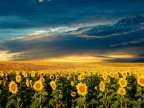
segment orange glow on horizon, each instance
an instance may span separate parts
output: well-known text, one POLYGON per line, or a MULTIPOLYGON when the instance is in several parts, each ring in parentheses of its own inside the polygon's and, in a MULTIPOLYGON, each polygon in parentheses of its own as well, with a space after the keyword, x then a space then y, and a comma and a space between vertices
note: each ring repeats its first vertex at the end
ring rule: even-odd
POLYGON ((103 58, 96 57, 90 56, 83 56, 85 57, 81 56, 83 57, 77 56, 68 56, 68 57, 54 58, 52 58, 45 61, 59 62, 103 62, 106 60, 103 58))

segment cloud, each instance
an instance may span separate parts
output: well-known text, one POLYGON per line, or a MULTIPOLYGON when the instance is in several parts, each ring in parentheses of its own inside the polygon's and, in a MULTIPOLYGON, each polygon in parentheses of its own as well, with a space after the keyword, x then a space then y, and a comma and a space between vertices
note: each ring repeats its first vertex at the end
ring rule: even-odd
POLYGON ((125 46, 129 44, 135 44, 140 43, 144 43, 144 38, 142 38, 138 40, 128 41, 130 42, 124 42, 119 44, 109 45, 113 47, 120 46, 125 46))
POLYGON ((10 61, 11 59, 16 60, 34 60, 38 59, 45 60, 66 60, 66 59, 70 61, 80 61, 85 59, 86 60, 87 59, 92 61, 92 57, 96 62, 96 58, 99 61, 132 61, 137 60, 137 61, 144 57, 144 53, 143 51, 144 47, 143 40, 143 35, 144 31, 140 29, 139 25, 140 26, 142 26, 142 21, 140 22, 136 21, 135 23, 129 23, 129 20, 133 19, 132 21, 136 19, 138 17, 134 17, 127 20, 123 20, 121 25, 119 22, 115 24, 97 25, 91 25, 91 23, 86 25, 77 25, 63 26, 51 27, 30 32, 30 33, 14 38, 4 40, 0 41, 0 50, 9 51, 6 53, 11 54, 16 54, 12 56, 11 55, 10 61), (91 38, 91 34, 93 34, 93 38, 91 38), (81 36, 86 36, 88 37, 83 37, 81 36), (97 38, 98 35, 100 38, 97 38))
POLYGON ((18 53, 9 53, 9 51, 0 51, 0 61, 1 61, 14 60, 12 59, 18 55, 20 54, 18 53))

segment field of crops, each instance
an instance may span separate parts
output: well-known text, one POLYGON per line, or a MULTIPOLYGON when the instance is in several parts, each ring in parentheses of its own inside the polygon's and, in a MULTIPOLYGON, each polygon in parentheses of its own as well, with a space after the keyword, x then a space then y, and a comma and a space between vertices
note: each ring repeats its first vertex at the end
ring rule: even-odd
POLYGON ((68 71, 63 69, 59 70, 41 71, 11 71, 7 72, 1 71, 0 74, 0 107, 5 108, 143 108, 144 106, 144 68, 142 67, 135 68, 129 67, 98 67, 94 69, 89 68, 89 70, 81 69, 72 69, 68 71))

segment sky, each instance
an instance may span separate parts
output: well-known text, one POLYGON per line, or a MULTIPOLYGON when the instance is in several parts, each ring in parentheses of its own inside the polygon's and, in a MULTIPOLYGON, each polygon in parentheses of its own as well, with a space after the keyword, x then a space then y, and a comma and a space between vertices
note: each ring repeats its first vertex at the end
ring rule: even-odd
POLYGON ((144 0, 0 0, 0 61, 7 61, 14 60, 12 61, 27 60, 37 60, 56 61, 79 62, 144 62, 144 0))

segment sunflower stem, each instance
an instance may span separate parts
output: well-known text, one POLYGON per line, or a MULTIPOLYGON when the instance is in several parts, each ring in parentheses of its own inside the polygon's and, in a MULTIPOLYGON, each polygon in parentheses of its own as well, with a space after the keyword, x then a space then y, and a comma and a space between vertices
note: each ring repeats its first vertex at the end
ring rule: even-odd
POLYGON ((42 96, 40 91, 40 108, 42 108, 42 96))
POLYGON ((121 108, 122 108, 122 96, 121 96, 120 100, 121 98, 120 102, 121 100, 121 108))

